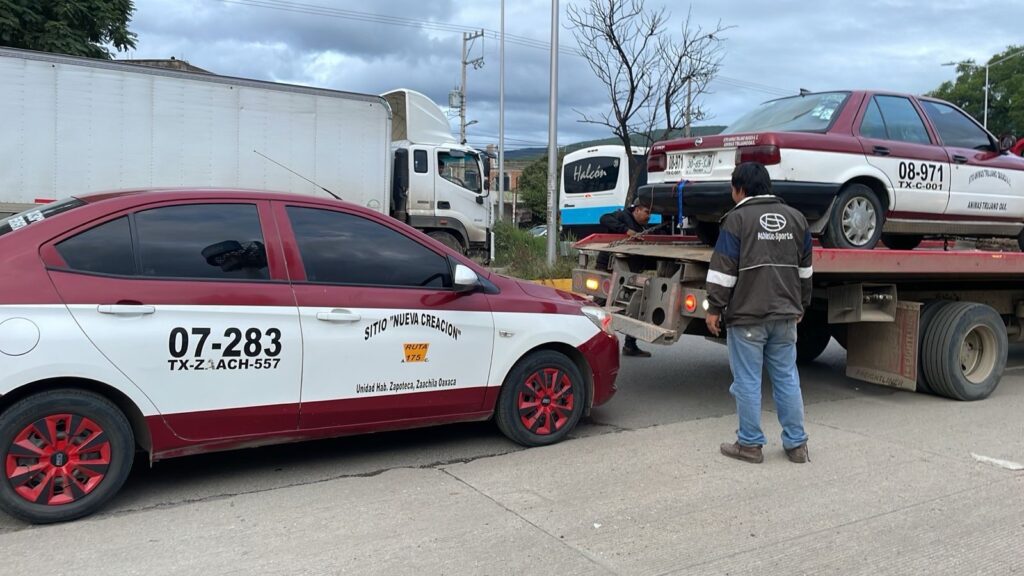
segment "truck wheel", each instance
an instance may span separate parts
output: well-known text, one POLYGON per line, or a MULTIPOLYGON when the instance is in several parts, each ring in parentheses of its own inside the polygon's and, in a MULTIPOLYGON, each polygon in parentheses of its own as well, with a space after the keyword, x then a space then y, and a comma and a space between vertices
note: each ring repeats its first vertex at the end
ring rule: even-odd
POLYGON ((813 361, 822 354, 827 347, 832 337, 825 315, 817 311, 809 310, 803 319, 797 326, 797 363, 808 363, 813 361))
POLYGON ((544 350, 532 353, 520 360, 513 368, 503 384, 496 410, 496 421, 499 428, 508 438, 522 445, 530 447, 554 444, 564 439, 577 424, 586 406, 586 391, 583 378, 575 364, 564 355, 554 351, 544 350))
POLYGON ((695 234, 702 243, 713 248, 716 245, 719 234, 719 224, 716 222, 708 222, 698 221, 695 227, 695 234))
POLYGON ((847 350, 848 336, 848 324, 833 324, 829 326, 829 331, 831 335, 844 350, 847 350))
POLYGON ((893 250, 912 250, 918 247, 923 240, 923 237, 919 235, 905 235, 883 234, 881 238, 882 243, 887 247, 893 250))
POLYGON ((984 304, 965 302, 952 302, 941 306, 930 320, 925 335, 922 357, 925 376, 929 387, 940 395, 959 400, 978 400, 988 397, 997 385, 1006 364, 1008 348, 1005 326, 999 314, 992 308, 984 304))
POLYGON ((937 312, 945 306, 954 302, 946 300, 929 300, 923 304, 919 318, 919 345, 917 380, 917 387, 915 391, 930 394, 936 394, 935 390, 930 386, 925 375, 924 364, 924 345, 929 327, 937 312))
POLYGON ((850 184, 841 191, 829 217, 827 229, 821 241, 828 247, 846 249, 873 249, 880 239, 884 221, 884 216, 881 205, 873 190, 864 184, 850 184))
POLYGON ((15 517, 31 523, 41 524, 67 521, 91 514, 113 497, 123 485, 132 466, 135 445, 130 425, 121 411, 105 398, 80 390, 62 389, 35 394, 16 403, 0 415, 0 453, 3 475, 0 479, 0 508, 15 517))
POLYGON ((461 254, 465 255, 465 250, 461 242, 452 234, 445 231, 436 230, 428 232, 428 236, 438 241, 461 254))

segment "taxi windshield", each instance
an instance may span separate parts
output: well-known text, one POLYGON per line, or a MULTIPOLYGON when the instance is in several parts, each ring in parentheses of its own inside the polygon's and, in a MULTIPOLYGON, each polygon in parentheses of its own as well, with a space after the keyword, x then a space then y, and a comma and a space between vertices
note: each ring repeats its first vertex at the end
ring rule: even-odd
POLYGON ((84 205, 83 201, 73 197, 70 197, 59 201, 35 207, 12 216, 0 219, 0 237, 14 231, 28 226, 32 224, 84 205))
POLYGON ((784 98, 766 102, 736 121, 723 131, 722 134, 731 134, 774 131, 779 132, 826 132, 837 117, 849 96, 848 92, 827 92, 784 98))

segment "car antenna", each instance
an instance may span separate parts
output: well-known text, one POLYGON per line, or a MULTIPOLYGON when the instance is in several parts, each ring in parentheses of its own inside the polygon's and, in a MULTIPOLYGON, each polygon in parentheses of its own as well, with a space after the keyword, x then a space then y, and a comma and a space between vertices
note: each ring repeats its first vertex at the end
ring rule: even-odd
POLYGON ((283 168, 291 173, 316 186, 337 200, 343 200, 340 196, 336 194, 317 183, 269 157, 254 149, 254 153, 255 153, 269 161, 283 168))

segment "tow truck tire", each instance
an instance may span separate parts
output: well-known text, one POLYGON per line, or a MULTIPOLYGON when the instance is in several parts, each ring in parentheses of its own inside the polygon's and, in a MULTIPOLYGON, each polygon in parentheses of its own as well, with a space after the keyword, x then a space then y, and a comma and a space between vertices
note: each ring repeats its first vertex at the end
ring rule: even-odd
POLYGON ((586 408, 587 400, 584 380, 577 366, 563 354, 548 349, 529 353, 514 366, 503 384, 496 409, 496 422, 502 433, 515 442, 528 447, 548 445, 561 441, 574 429, 586 408))
POLYGON ((883 234, 881 240, 884 245, 890 249, 895 250, 913 250, 919 246, 923 240, 923 237, 919 235, 907 235, 883 234))
POLYGON ((448 232, 440 230, 435 230, 427 233, 428 236, 438 241, 461 254, 465 255, 465 249, 460 241, 452 234, 448 232))
POLYGON ((829 248, 852 249, 873 249, 880 239, 884 222, 884 211, 875 193, 869 186, 853 183, 843 188, 837 198, 828 220, 828 226, 822 238, 822 244, 829 248))
POLYGON ((134 439, 129 421, 114 404, 99 395, 76 389, 58 389, 33 395, 17 402, 0 415, 0 504, 0 508, 12 516, 33 524, 45 524, 73 520, 93 513, 111 499, 123 485, 132 466, 135 450, 134 439))
POLYGON ((920 312, 919 321, 919 341, 918 345, 919 351, 918 357, 917 386, 916 391, 921 393, 932 394, 936 394, 935 390, 930 386, 925 375, 924 360, 925 339, 927 335, 928 329, 937 312, 945 306, 954 302, 946 300, 929 300, 923 304, 920 312))
POLYGON ((702 243, 713 248, 716 245, 720 229, 718 222, 710 222, 698 221, 695 227, 695 234, 702 243))
POLYGON ((1002 319, 994 309, 984 304, 965 302, 950 302, 938 308, 926 329, 922 352, 923 368, 928 385, 935 393, 949 398, 966 401, 979 400, 988 397, 996 387, 1006 364, 1008 349, 1006 330, 1002 319))
POLYGON ((1024 252, 1024 231, 1023 231, 1017 236, 1018 246, 1021 252, 1024 252))
POLYGON ((825 315, 817 311, 809 310, 803 319, 797 326, 797 363, 808 363, 813 361, 821 355, 827 347, 832 337, 825 315))

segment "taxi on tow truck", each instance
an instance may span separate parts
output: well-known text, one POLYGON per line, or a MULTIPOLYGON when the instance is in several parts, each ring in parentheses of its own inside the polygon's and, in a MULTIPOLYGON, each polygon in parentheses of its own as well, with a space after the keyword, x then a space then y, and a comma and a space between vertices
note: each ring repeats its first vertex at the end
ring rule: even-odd
POLYGON ((773 192, 806 215, 814 233, 826 247, 872 249, 880 240, 892 249, 913 249, 927 236, 1016 237, 1024 250, 1024 159, 1009 153, 1013 138, 998 140, 958 107, 938 99, 885 92, 861 91, 839 91, 803 94, 766 102, 717 135, 657 142, 648 156, 648 185, 638 189, 640 200, 654 204, 655 213, 682 214, 696 222, 696 232, 706 243, 715 243, 719 219, 731 208, 730 177, 735 166, 748 160, 765 164, 772 179, 773 192))
POLYGON ((562 441, 585 413, 611 399, 618 370, 617 342, 606 313, 573 294, 493 274, 429 237, 389 217, 340 201, 245 190, 163 190, 120 191, 72 197, 0 221, 0 418, 0 508, 20 519, 37 523, 71 520, 96 511, 121 488, 138 450, 152 461, 192 454, 275 443, 494 418, 499 429, 514 441, 530 447, 562 441))

